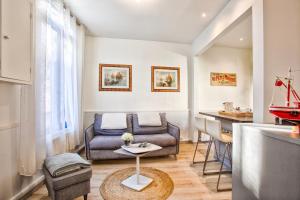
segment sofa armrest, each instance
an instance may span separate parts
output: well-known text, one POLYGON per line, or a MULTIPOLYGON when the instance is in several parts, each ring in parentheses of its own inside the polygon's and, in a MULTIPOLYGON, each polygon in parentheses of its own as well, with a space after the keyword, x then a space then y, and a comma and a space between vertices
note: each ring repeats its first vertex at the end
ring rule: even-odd
POLYGON ((90 142, 94 137, 94 131, 93 124, 92 124, 87 128, 85 130, 85 147, 86 155, 87 159, 90 159, 90 148, 89 144, 90 142))
POLYGON ((176 145, 177 149, 176 152, 178 155, 179 151, 180 135, 180 129, 179 127, 168 122, 167 127, 168 133, 174 137, 175 137, 176 141, 176 145))

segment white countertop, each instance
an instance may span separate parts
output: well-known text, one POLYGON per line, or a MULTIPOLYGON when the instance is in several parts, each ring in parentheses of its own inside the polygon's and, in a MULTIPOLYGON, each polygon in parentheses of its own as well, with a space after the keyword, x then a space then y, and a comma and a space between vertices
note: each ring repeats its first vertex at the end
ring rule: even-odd
POLYGON ((292 126, 285 126, 279 125, 265 124, 245 123, 235 124, 244 128, 251 129, 254 131, 257 131, 266 136, 274 138, 280 140, 295 144, 300 145, 300 135, 291 133, 292 131, 292 126))

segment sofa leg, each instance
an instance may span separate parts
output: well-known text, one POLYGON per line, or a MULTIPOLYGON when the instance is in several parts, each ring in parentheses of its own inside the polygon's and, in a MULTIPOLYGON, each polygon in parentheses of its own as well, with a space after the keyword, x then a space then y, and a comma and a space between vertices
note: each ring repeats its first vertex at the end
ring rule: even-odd
POLYGON ((174 159, 177 160, 177 154, 174 154, 174 159))
POLYGON ((87 199, 88 194, 84 195, 84 200, 88 200, 87 199))

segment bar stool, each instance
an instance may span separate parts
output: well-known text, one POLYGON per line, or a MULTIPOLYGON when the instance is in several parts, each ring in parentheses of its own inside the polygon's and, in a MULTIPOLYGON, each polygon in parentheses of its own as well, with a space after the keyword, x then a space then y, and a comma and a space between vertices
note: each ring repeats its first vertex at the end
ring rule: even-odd
MULTIPOLYGON (((203 141, 201 140, 202 136, 202 133, 207 134, 206 127, 206 118, 204 117, 198 116, 196 117, 195 118, 195 127, 198 131, 198 135, 196 147, 194 151, 193 160, 192 159, 192 164, 200 163, 204 163, 205 161, 195 161, 195 157, 197 152, 199 143, 206 143, 211 141, 211 135, 209 141, 203 141)), ((206 161, 208 162, 214 162, 217 160, 209 160, 211 161, 206 161)), ((218 159, 218 154, 216 154, 216 155, 218 159)), ((215 150, 216 150, 216 146, 214 145, 215 146, 215 150)))
POLYGON ((232 136, 227 134, 223 132, 221 126, 221 122, 218 120, 212 120, 206 119, 206 127, 207 135, 208 133, 211 137, 206 154, 206 155, 203 168, 203 174, 206 175, 218 174, 217 191, 229 191, 233 189, 219 189, 219 185, 221 176, 221 174, 227 174, 232 172, 232 163, 231 152, 232 140, 232 136), (219 171, 211 172, 206 172, 206 167, 211 147, 212 143, 216 140, 217 140, 225 144, 225 148, 223 154, 222 152, 221 165, 219 171), (229 171, 223 171, 223 167, 226 154, 227 153, 230 163, 231 170, 229 171))

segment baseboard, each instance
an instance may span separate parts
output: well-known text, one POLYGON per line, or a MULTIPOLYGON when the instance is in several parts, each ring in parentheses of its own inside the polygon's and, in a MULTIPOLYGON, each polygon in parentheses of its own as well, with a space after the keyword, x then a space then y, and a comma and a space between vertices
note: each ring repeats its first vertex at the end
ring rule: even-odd
POLYGON ((181 139, 180 144, 192 144, 194 142, 190 140, 182 140, 181 139))
POLYGON ((10 200, 16 200, 25 199, 29 197, 34 191, 44 183, 44 179, 45 179, 44 175, 40 175, 42 176, 38 178, 31 183, 27 186, 23 188, 20 192, 13 196, 10 200))
POLYGON ((79 154, 85 149, 85 145, 83 143, 82 145, 77 147, 74 151, 71 152, 79 154))

